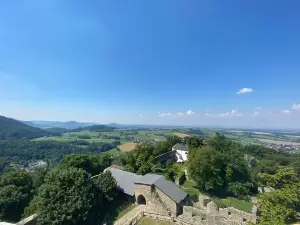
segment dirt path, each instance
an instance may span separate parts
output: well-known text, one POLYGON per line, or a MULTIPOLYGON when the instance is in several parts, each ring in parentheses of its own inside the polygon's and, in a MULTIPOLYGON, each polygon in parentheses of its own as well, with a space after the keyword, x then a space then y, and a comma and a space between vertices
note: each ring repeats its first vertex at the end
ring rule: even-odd
POLYGON ((115 220, 114 225, 123 225, 127 224, 143 211, 145 207, 145 205, 139 205, 133 209, 116 221, 115 220))

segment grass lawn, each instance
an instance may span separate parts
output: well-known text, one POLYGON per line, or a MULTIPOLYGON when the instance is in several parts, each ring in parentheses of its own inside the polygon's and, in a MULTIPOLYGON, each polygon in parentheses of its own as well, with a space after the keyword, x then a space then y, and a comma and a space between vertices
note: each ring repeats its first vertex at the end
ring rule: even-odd
POLYGON ((243 200, 238 199, 233 197, 228 197, 224 199, 215 199, 214 201, 218 206, 222 205, 223 207, 225 206, 229 207, 229 206, 246 212, 251 213, 252 209, 253 203, 243 200))
POLYGON ((154 220, 144 217, 138 222, 138 225, 170 225, 171 223, 166 221, 162 221, 154 220))
POLYGON ((200 192, 199 191, 198 189, 197 191, 196 185, 193 181, 189 180, 186 180, 180 187, 189 195, 192 200, 196 202, 197 200, 198 202, 200 192))
POLYGON ((102 153, 103 154, 109 154, 113 156, 119 156, 125 153, 122 153, 124 152, 119 151, 115 148, 114 148, 110 150, 102 153))
POLYGON ((123 209, 120 209, 120 211, 117 211, 117 213, 116 220, 120 218, 126 214, 127 213, 134 209, 137 205, 133 204, 127 206, 123 209))
POLYGON ((68 137, 63 137, 65 136, 60 137, 56 137, 52 136, 54 137, 43 137, 32 139, 32 141, 51 141, 64 142, 68 142, 76 140, 76 138, 68 137))
POLYGON ((119 196, 115 202, 110 207, 110 211, 109 209, 110 214, 108 218, 107 219, 107 223, 109 224, 113 224, 113 222, 117 220, 130 211, 134 209, 137 205, 133 204, 132 203, 132 202, 127 201, 125 197, 123 196, 119 196))

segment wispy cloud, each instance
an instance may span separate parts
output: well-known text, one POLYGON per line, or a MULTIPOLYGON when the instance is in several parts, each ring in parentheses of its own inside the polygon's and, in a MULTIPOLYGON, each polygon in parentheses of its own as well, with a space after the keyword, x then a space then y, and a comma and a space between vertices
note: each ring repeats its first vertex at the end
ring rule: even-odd
POLYGON ((257 112, 256 110, 253 114, 254 117, 258 116, 259 114, 258 110, 257 112))
POLYGON ((196 113, 191 110, 187 110, 186 113, 188 116, 194 115, 196 113))
POLYGON ((234 116, 241 116, 242 114, 235 110, 230 111, 232 112, 228 112, 222 113, 220 115, 221 117, 234 116))
POLYGON ((249 93, 255 91, 251 88, 243 88, 239 90, 236 94, 242 94, 249 93))
POLYGON ((300 104, 293 104, 292 107, 292 109, 296 110, 300 110, 300 104))
POLYGON ((180 117, 184 116, 184 113, 180 112, 178 112, 177 111, 176 116, 180 117))
POLYGON ((172 115, 172 113, 168 112, 163 112, 158 115, 160 117, 171 117, 172 115))
POLYGON ((292 112, 289 110, 282 110, 281 112, 284 114, 290 114, 292 112))
POLYGON ((138 115, 141 117, 143 117, 143 114, 138 115))

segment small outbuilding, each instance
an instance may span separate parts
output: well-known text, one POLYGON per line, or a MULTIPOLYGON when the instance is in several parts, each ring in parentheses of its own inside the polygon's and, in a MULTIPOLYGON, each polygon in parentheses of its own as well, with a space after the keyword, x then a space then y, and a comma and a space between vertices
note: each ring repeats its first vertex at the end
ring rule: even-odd
POLYGON ((172 151, 176 151, 177 162, 181 163, 188 160, 188 150, 189 150, 187 145, 186 144, 178 143, 176 144, 172 147, 172 151))

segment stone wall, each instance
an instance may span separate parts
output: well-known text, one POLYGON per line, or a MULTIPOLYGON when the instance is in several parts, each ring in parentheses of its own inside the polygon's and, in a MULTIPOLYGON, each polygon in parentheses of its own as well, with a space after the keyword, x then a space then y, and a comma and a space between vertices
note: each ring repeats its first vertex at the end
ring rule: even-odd
POLYGON ((23 220, 19 221, 16 225, 36 225, 37 223, 37 214, 34 214, 28 217, 23 220))
POLYGON ((226 220, 232 223, 236 222, 238 224, 245 224, 248 222, 255 222, 257 217, 252 214, 241 211, 232 207, 228 207, 228 208, 219 209, 219 215, 224 217, 228 219, 226 220))
POLYGON ((183 175, 177 178, 176 178, 175 183, 177 186, 178 184, 178 186, 183 184, 186 179, 186 177, 184 173, 183 175))
POLYGON ((183 214, 179 216, 179 219, 193 225, 199 224, 208 225, 212 224, 217 225, 245 225, 249 222, 256 223, 257 213, 257 208, 255 205, 252 210, 252 213, 248 213, 237 209, 232 207, 224 208, 219 209, 215 203, 210 198, 206 196, 200 195, 199 198, 199 202, 191 206, 183 206, 183 214))
MULTIPOLYGON (((145 212, 147 212, 159 214, 169 216, 173 210, 174 213, 174 205, 166 199, 165 194, 160 191, 157 191, 154 186, 139 184, 134 184, 135 194, 136 200, 140 194, 141 195, 146 199, 146 203, 145 212)), ((175 211, 176 213, 176 208, 175 211)))

